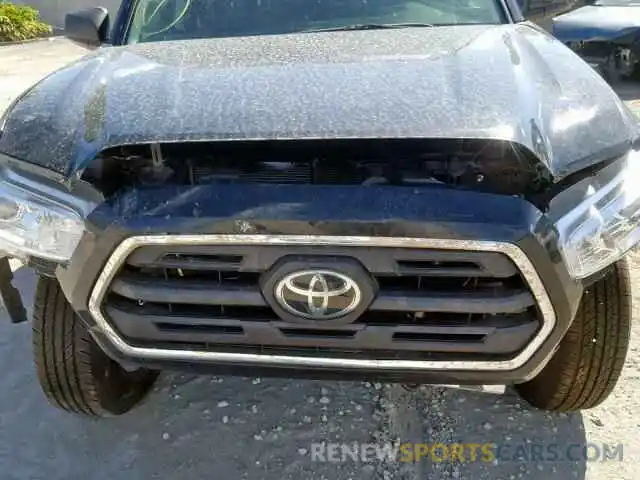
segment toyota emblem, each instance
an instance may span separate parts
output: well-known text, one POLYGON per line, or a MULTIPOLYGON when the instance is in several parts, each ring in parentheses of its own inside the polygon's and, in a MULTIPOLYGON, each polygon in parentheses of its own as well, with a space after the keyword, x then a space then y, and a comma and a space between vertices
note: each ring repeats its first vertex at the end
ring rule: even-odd
POLYGON ((339 318, 347 315, 357 309, 362 299, 362 293, 357 283, 351 278, 341 273, 328 270, 307 270, 290 273, 283 278, 275 285, 274 296, 279 305, 288 312, 296 316, 312 320, 327 320, 339 318))

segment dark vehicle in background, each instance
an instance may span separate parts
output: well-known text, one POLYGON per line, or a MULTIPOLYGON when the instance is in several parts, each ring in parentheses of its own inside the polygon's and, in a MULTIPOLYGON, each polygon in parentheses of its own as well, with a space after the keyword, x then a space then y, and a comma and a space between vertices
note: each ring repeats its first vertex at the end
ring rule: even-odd
POLYGON ((610 81, 615 82, 622 78, 631 76, 637 68, 640 57, 640 0, 593 0, 587 5, 557 17, 553 20, 553 33, 557 38, 575 51, 610 81))
POLYGON ((68 15, 67 36, 98 50, 42 80, 15 101, 0 121, 0 250, 33 266, 39 275, 33 320, 34 359, 43 391, 53 404, 72 412, 96 416, 122 414, 139 403, 163 368, 199 369, 232 374, 347 379, 370 378, 404 383, 513 384, 528 402, 543 409, 569 411, 598 406, 613 390, 625 360, 630 332, 630 283, 626 254, 640 239, 640 205, 636 120, 605 81, 577 55, 539 27, 525 21, 515 0, 319 0, 311 3, 294 0, 126 0, 111 26, 107 12, 99 8, 68 15))

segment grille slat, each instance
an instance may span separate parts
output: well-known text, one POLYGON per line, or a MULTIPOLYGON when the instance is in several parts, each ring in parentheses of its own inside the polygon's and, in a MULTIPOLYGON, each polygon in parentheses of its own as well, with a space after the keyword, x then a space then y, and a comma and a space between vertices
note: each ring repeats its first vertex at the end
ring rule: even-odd
POLYGON ((187 254, 168 253, 153 264, 157 267, 187 270, 222 270, 237 271, 242 262, 243 257, 241 255, 187 254))
MULTIPOLYGON (((381 288, 379 295, 368 310, 375 311, 438 312, 463 313, 516 313, 524 311, 534 305, 534 300, 531 294, 524 290, 506 290, 496 293, 492 291, 430 291, 425 289, 412 291, 389 291, 381 288)), ((267 303, 261 293, 257 285, 253 286, 238 285, 231 283, 226 284, 214 281, 157 280, 153 281, 137 279, 129 276, 122 276, 115 281, 111 288, 112 292, 128 299, 144 303, 179 303, 199 305, 229 305, 267 307, 267 303)))
POLYGON ((397 263, 401 275, 450 276, 461 276, 472 277, 482 275, 484 271, 481 266, 474 262, 462 261, 449 261, 427 260, 398 260, 397 263))
POLYGON ((158 281, 138 280, 131 278, 123 277, 116 280, 112 286, 112 292, 126 298, 140 302, 169 303, 182 303, 200 305, 219 305, 266 306, 266 302, 259 291, 255 286, 233 285, 226 285, 222 288, 219 282, 167 280, 158 281))
POLYGON ((324 247, 321 253, 329 258, 351 258, 361 263, 371 274, 378 287, 377 295, 367 311, 355 322, 347 326, 322 328, 307 325, 282 322, 266 301, 260 289, 260 276, 284 257, 303 258, 311 252, 318 258, 318 250, 304 246, 298 247, 189 246, 177 247, 155 245, 140 248, 132 253, 112 283, 105 299, 105 311, 118 330, 127 338, 139 342, 202 342, 208 345, 247 350, 291 347, 305 349, 316 347, 318 356, 326 349, 360 352, 363 357, 380 358, 381 352, 397 351, 397 358, 408 358, 420 354, 426 358, 435 352, 450 354, 475 354, 479 357, 513 355, 520 351, 541 326, 535 300, 514 264, 506 256, 496 253, 426 250, 394 248, 324 247))
POLYGON ((225 345, 260 345, 306 347, 314 346, 348 348, 374 351, 392 348, 401 351, 450 352, 489 352, 489 344, 492 353, 508 353, 514 348, 520 348, 535 331, 537 324, 531 322, 525 317, 504 317, 505 326, 499 330, 495 327, 487 326, 468 327, 464 330, 454 326, 428 325, 413 325, 387 326, 356 324, 342 327, 313 328, 279 321, 265 322, 244 322, 240 320, 201 319, 183 318, 172 316, 134 316, 132 323, 130 314, 114 308, 108 308, 107 312, 114 321, 125 326, 122 333, 134 339, 148 337, 150 329, 154 328, 161 332, 165 341, 179 341, 185 334, 198 335, 203 342, 225 345), (492 343, 484 343, 488 337, 492 337, 492 343))
MULTIPOLYGON (((369 249, 354 247, 346 247, 336 251, 339 255, 356 259, 376 276, 410 276, 449 277, 507 279, 519 275, 515 265, 504 255, 492 252, 487 253, 389 248, 369 249)), ((261 272, 271 267, 284 254, 282 247, 274 246, 264 246, 253 249, 235 245, 194 247, 184 246, 179 250, 161 246, 148 246, 133 252, 126 262, 131 266, 141 268, 179 268, 185 270, 229 270, 247 272, 261 272)), ((318 249, 307 246, 298 246, 291 252, 300 255, 318 255, 318 249)))
POLYGON ((480 313, 516 313, 524 311, 534 305, 534 299, 528 291, 515 291, 493 296, 481 293, 461 293, 448 292, 433 294, 424 293, 418 294, 381 294, 371 305, 370 310, 377 311, 438 312, 463 313, 475 314, 480 313))

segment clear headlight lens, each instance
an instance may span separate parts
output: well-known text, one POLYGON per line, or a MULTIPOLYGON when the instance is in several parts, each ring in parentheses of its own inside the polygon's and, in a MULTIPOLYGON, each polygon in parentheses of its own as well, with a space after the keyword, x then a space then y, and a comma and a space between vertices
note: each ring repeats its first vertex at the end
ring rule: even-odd
POLYGON ((73 204, 73 197, 66 193, 31 181, 7 169, 0 168, 0 251, 5 252, 12 256, 23 259, 33 256, 59 262, 64 262, 70 259, 84 232, 84 216, 81 208, 73 204))
POLYGON ((640 241, 640 152, 632 151, 624 160, 625 166, 604 185, 590 186, 586 189, 584 199, 573 209, 559 219, 556 223, 560 238, 561 251, 571 275, 577 279, 589 277, 623 257, 628 251, 640 241))

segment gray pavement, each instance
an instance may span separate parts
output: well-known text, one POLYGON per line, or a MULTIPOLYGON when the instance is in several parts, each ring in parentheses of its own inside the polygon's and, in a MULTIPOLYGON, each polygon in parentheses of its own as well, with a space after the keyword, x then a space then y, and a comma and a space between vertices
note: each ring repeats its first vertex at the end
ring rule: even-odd
POLYGON ((23 91, 53 70, 58 68, 81 57, 86 50, 62 38, 56 37, 46 40, 12 46, 0 46, 0 111, 3 111, 9 102, 23 91))
MULTIPOLYGON (((119 418, 91 422, 55 410, 46 403, 38 387, 31 361, 30 325, 10 326, 6 318, 0 318, 0 359, 4 367, 0 380, 0 479, 84 480, 89 479, 205 478, 273 480, 288 479, 438 479, 442 478, 479 479, 555 479, 632 480, 640 478, 640 440, 636 433, 640 424, 640 343, 637 320, 634 326, 630 355, 621 382, 611 398, 602 407, 580 414, 548 414, 530 408, 510 389, 492 388, 424 387, 410 394, 397 386, 360 383, 302 381, 165 374, 151 396, 138 410, 119 418), (426 460, 411 465, 380 461, 370 462, 318 463, 309 458, 312 441, 377 443, 396 440, 433 443, 507 443, 511 445, 557 445, 561 451, 571 444, 623 444, 624 461, 559 461, 436 463, 426 460)), ((83 51, 62 39, 51 42, 0 48, 0 111, 20 91, 55 67, 76 59, 83 51)), ((33 271, 18 267, 16 282, 31 306, 35 282, 33 271)), ((634 86, 624 91, 629 101, 639 97, 634 86)), ((640 283, 640 270, 636 269, 636 284, 640 283)))

